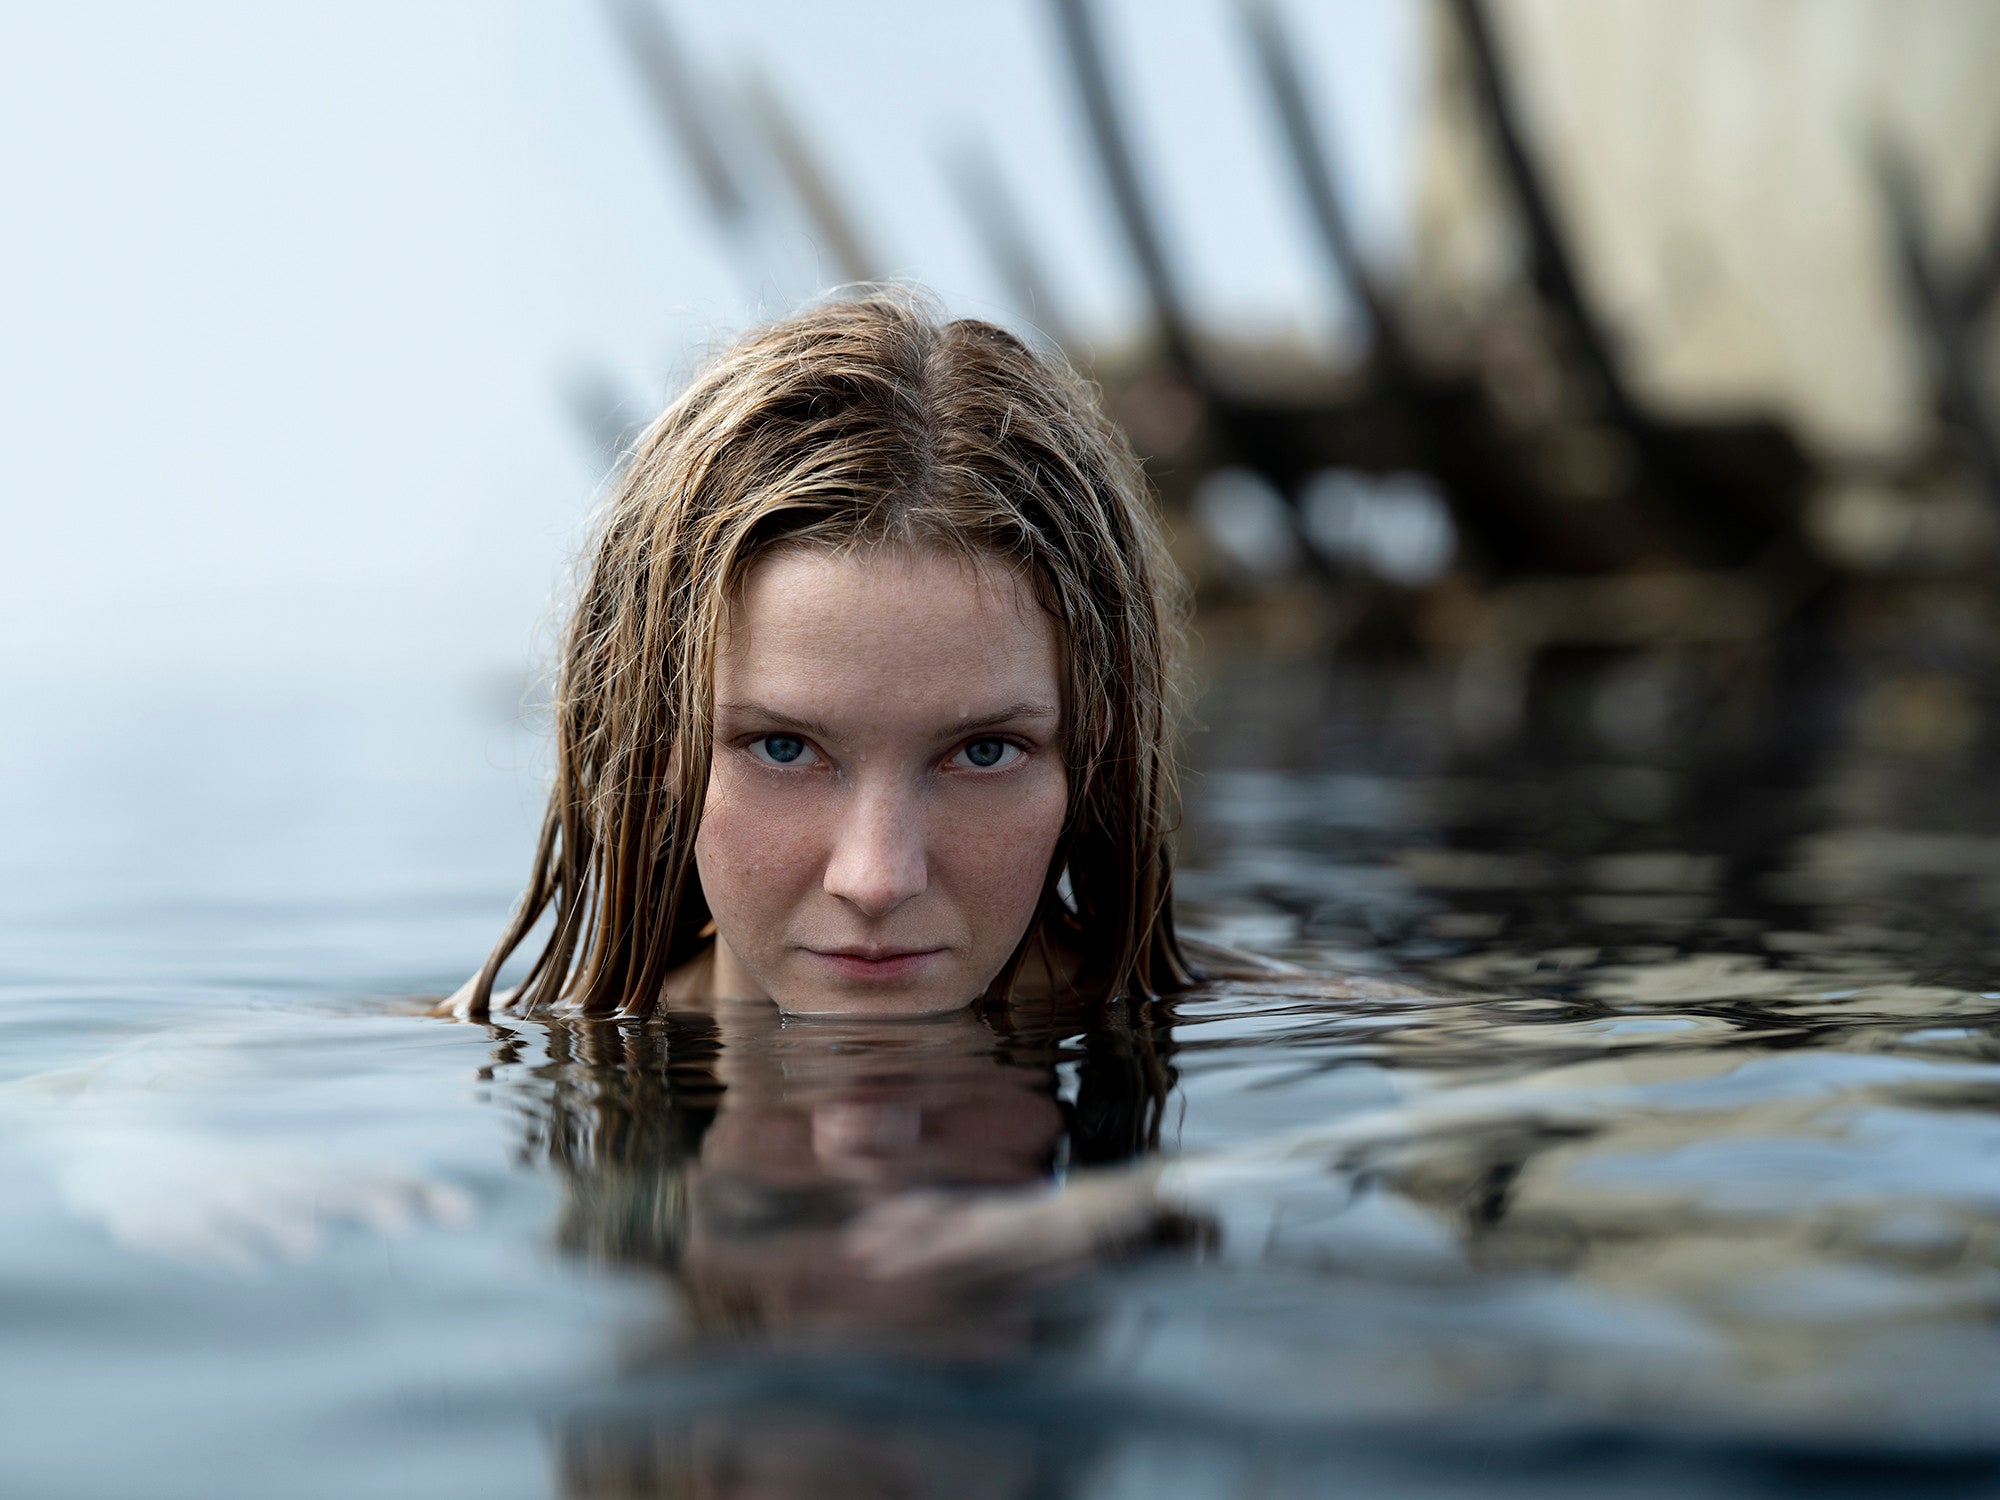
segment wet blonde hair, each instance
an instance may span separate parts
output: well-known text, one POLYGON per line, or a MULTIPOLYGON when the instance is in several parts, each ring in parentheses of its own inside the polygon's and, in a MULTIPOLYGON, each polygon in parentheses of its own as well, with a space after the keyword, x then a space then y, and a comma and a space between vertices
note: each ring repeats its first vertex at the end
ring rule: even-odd
POLYGON ((749 334, 715 360, 643 435, 604 510, 565 639, 554 697, 556 773, 527 888, 504 934, 465 993, 472 1014, 487 1010, 499 969, 547 913, 554 923, 511 1003, 529 1012, 561 1002, 586 1014, 643 1013, 657 1004, 666 976, 702 950, 710 917, 692 859, 709 774, 715 652, 729 601, 753 567, 776 549, 908 549, 995 560, 1019 570, 1057 625, 1064 668, 1063 738, 1069 806, 1035 919, 990 993, 1009 995, 1023 959, 1035 944, 1089 994, 1161 994, 1189 981, 1171 913, 1172 837, 1179 808, 1174 750, 1182 592, 1137 460, 1082 378, 990 322, 942 319, 913 297, 877 292, 825 303, 749 334))

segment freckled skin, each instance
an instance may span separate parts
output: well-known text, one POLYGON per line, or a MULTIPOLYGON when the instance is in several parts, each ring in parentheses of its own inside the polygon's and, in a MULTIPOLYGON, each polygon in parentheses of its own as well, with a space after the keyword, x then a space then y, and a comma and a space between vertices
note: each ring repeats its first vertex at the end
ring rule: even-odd
POLYGON ((759 563, 746 579, 718 648, 712 768, 695 848, 696 869, 718 929, 708 985, 713 998, 769 998, 794 1015, 919 1016, 958 1009, 980 996, 1015 949, 1034 914, 1065 815, 1067 791, 1060 736, 1060 674, 1056 631, 1025 585, 1001 565, 888 551, 848 556, 784 553, 759 563))

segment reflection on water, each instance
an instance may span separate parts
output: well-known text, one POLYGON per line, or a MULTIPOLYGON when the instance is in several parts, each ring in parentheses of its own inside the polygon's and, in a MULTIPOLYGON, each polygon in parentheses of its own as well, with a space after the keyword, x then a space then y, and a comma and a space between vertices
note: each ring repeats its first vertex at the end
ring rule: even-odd
POLYGON ((1065 1166, 1128 1160, 1155 1143, 1172 1073, 1159 1053, 1155 1026, 1051 1025, 1032 1018, 964 1014, 920 1023, 783 1022, 767 1004, 726 1004, 715 1013, 644 1023, 517 1023, 496 1027, 499 1094, 527 1117, 527 1152, 558 1167, 565 1196, 556 1241, 577 1254, 666 1274, 688 1336, 755 1339, 770 1346, 917 1349, 933 1357, 964 1358, 1020 1345, 1022 1311, 1002 1276, 988 1275, 973 1302, 958 1277, 883 1277, 850 1251, 848 1230, 875 1209, 913 1191, 968 1194, 1050 1184, 1065 1166), (1058 1068, 1075 1074, 1074 1098, 1058 1098, 1058 1068))
MULTIPOLYGON (((1828 1026, 1825 1003, 1743 998, 1689 1005, 1541 999, 1327 999, 1322 986, 1230 986, 1180 1003, 1171 1028, 1183 1161, 1161 1203, 1219 1225, 1200 1253, 1167 1248, 1136 1262, 1036 1261, 1064 1276, 880 1277, 852 1259, 846 1238, 874 1205, 913 1186, 979 1193, 1044 1182, 1079 1145, 1083 1109, 1060 1110, 1060 1075, 1087 1068, 1101 1029, 1009 1045, 971 1017, 928 1036, 813 1038, 754 1014, 674 1026, 514 1028, 495 1078, 564 1175, 563 1246, 660 1274, 658 1321, 628 1337, 621 1381, 563 1425, 564 1472, 574 1494, 655 1493, 641 1484, 705 1476, 718 1493, 816 1493, 773 1476, 840 1450, 858 1493, 951 1493, 975 1469, 993 1494, 1087 1493, 1109 1450, 1072 1433, 997 1470, 978 1454, 1040 1431, 1052 1403, 1123 1413, 1099 1439, 1147 1452, 1159 1428, 1208 1427, 1210 1462, 1275 1425, 1308 1475, 1327 1432, 1419 1431, 1442 1416, 1461 1441, 1617 1432, 1627 1439, 1847 1450, 1983 1455, 2000 1419, 1991 1318, 2000 1304, 2000 1073, 1963 1027, 1911 1035, 1902 993, 1856 1028, 1828 1026)), ((1161 1039, 1147 1062, 1099 1071, 1095 1099, 1125 1142, 1157 1105, 1161 1039)))
POLYGON ((784 1409, 799 1370, 829 1367, 850 1379, 865 1362, 905 1361, 920 1380, 940 1371, 1034 1383, 1035 1357, 1072 1348, 1090 1319, 1048 1305, 1049 1273, 1087 1267, 1088 1249, 1050 1260, 1037 1241, 979 1231, 980 1259, 889 1273, 863 1249, 873 1215, 921 1193, 937 1201, 1042 1208, 1061 1176, 1129 1161, 1158 1143, 1162 1109, 1174 1081, 1163 1027, 1116 1016, 968 1014, 919 1022, 782 1022, 769 1006, 740 1004, 648 1023, 512 1023, 496 1027, 495 1097, 521 1113, 526 1153, 556 1167, 564 1194, 555 1239, 569 1253, 656 1275, 663 1295, 652 1327, 627 1331, 623 1376, 613 1392, 560 1424, 561 1471, 571 1494, 671 1493, 697 1479, 726 1494, 1045 1494, 1051 1466, 1011 1435, 948 1419, 894 1440, 826 1411, 784 1409), (745 1412, 717 1403, 711 1377, 736 1373, 756 1394, 745 1412), (672 1390, 661 1409, 634 1394, 655 1387, 672 1390))
POLYGON ((1186 908, 1203 932, 1290 960, 1301 972, 1217 982, 1157 1012, 975 1014, 910 1025, 783 1024, 762 1006, 642 1023, 441 1024, 360 997, 448 985, 515 870, 453 841, 454 821, 510 853, 532 809, 437 781, 439 756, 477 757, 448 736, 357 759, 351 712, 337 757, 296 721, 230 730, 217 785, 366 772, 368 819, 313 824, 314 858, 287 857, 301 825, 278 819, 209 871, 214 899, 166 908, 121 883, 117 921, 45 880, 31 891, 0 1004, 0 1190, 4 1407, 22 1421, 0 1468, 25 1493, 269 1493, 305 1453, 328 1493, 1072 1496, 1376 1493, 1987 1493, 2000 1475, 2000 1018, 2000 813, 1974 758, 1929 761, 1825 744, 1623 761, 1550 743, 1510 760, 1469 761, 1427 735, 1421 684, 1372 693, 1302 675, 1214 700, 1195 789, 1186 908), (126 1412, 126 1459, 84 1441, 76 1410, 126 1412), (371 849, 390 826, 429 827, 375 889, 371 849))

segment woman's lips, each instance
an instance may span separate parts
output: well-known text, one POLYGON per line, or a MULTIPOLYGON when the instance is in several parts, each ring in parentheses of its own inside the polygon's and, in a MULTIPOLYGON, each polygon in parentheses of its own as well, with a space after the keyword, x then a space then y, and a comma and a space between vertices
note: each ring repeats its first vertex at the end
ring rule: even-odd
POLYGON ((830 949, 807 949, 811 955, 834 972, 846 978, 882 982, 907 979, 916 975, 946 951, 942 948, 910 949, 854 947, 830 949))

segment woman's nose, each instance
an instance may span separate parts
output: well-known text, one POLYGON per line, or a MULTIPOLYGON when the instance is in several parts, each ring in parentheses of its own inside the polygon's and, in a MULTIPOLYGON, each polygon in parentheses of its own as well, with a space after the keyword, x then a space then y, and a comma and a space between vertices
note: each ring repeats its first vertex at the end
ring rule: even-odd
POLYGON ((924 890, 927 884, 926 823, 924 811, 916 797, 892 792, 862 790, 853 797, 838 827, 824 878, 824 889, 872 918, 883 916, 924 890))

